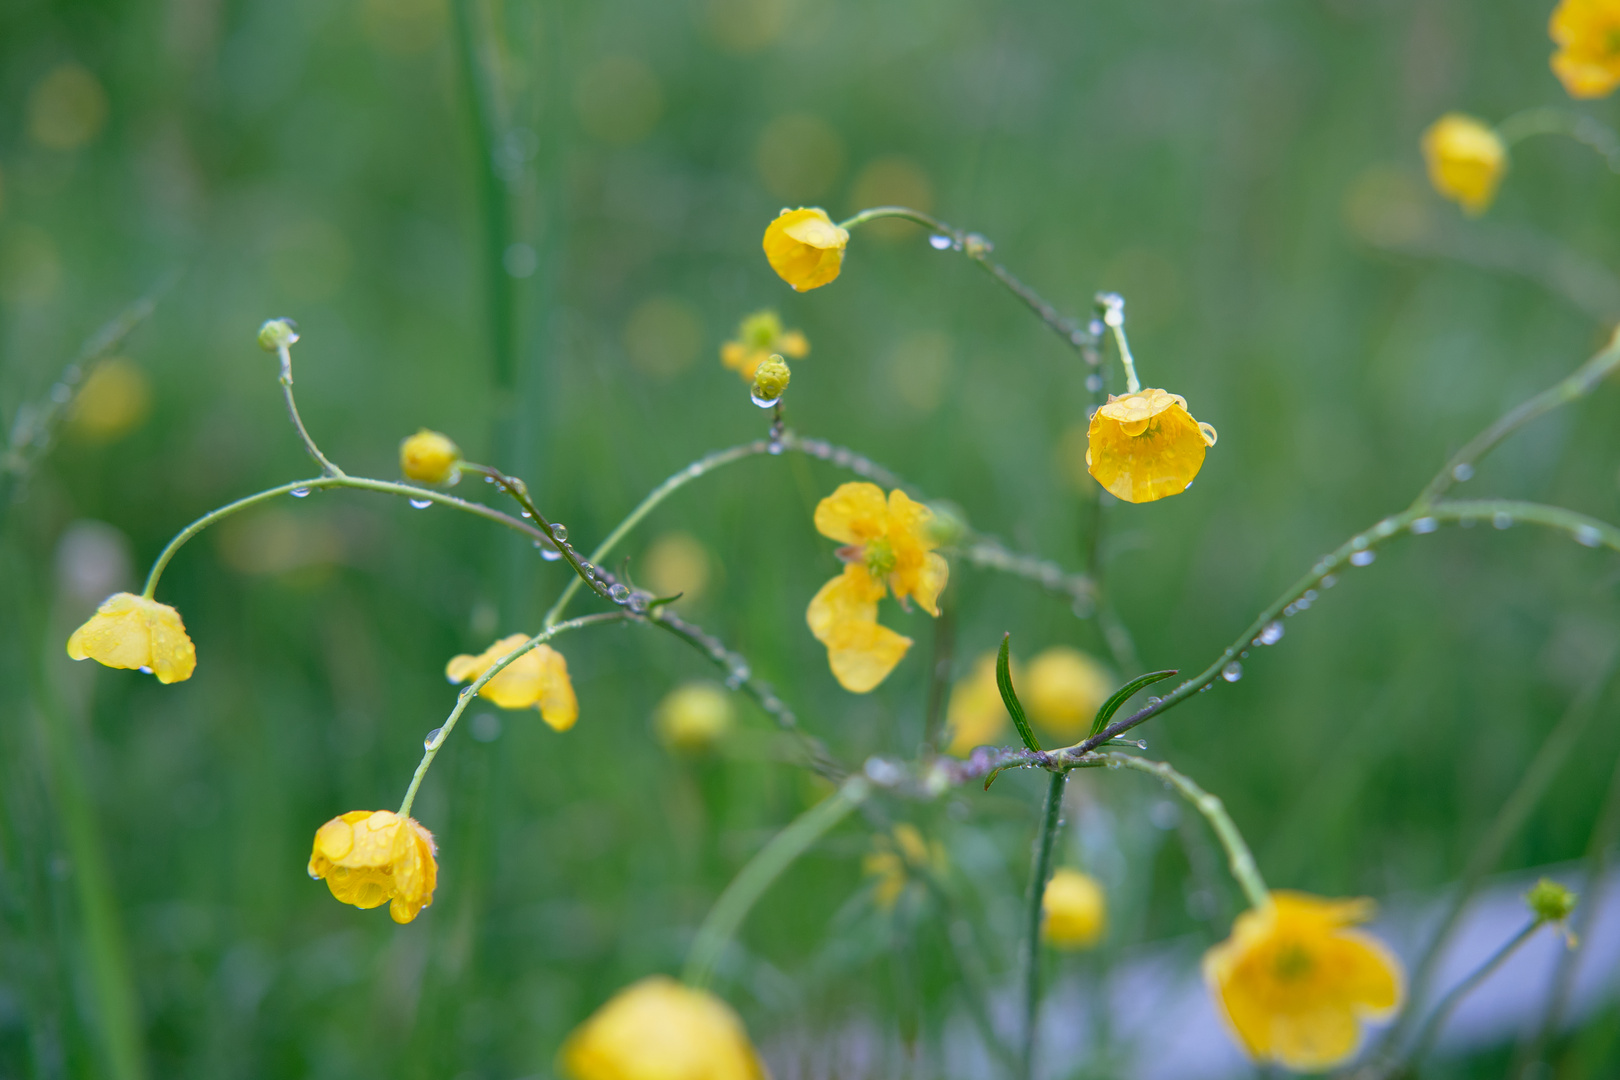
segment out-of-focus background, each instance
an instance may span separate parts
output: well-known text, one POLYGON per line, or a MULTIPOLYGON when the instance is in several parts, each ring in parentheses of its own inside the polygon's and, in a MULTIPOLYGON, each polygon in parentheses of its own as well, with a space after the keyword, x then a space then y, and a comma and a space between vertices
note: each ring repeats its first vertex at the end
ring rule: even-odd
MULTIPOLYGON (((267 316, 299 321, 295 368, 303 416, 327 453, 350 472, 394 478, 398 439, 425 424, 529 482, 542 507, 588 549, 658 481, 706 451, 762 436, 767 420, 716 354, 744 314, 771 306, 812 342, 787 399, 794 428, 864 452, 1014 546, 1078 566, 1085 375, 1074 356, 976 268, 907 224, 858 231, 838 282, 801 297, 769 271, 758 240, 780 206, 909 204, 991 237, 999 258, 1066 311, 1085 315, 1098 288, 1123 292, 1144 381, 1181 393, 1221 437, 1191 491, 1149 506, 1106 505, 1105 572, 1145 668, 1200 669, 1317 556, 1408 501, 1462 440, 1593 352, 1620 309, 1620 183, 1586 147, 1548 138, 1520 144, 1497 205, 1474 221, 1428 192, 1416 140, 1437 114, 1459 108, 1490 118, 1568 100, 1548 69, 1547 4, 1450 0, 1156 0, 1084 4, 933 0, 615 0, 592 4, 418 0, 7 1, 0 5, 0 416, 42 406, 85 340, 132 302, 169 283, 0 513, 0 1077, 501 1077, 548 1076, 564 1034, 623 984, 678 966, 693 929, 740 864, 822 789, 785 764, 766 718, 745 704, 736 742, 706 760, 675 757, 650 736, 653 707, 675 684, 713 672, 670 638, 625 626, 561 640, 582 706, 577 729, 556 735, 533 715, 477 707, 437 761, 415 810, 442 843, 437 902, 410 927, 338 904, 303 872, 314 828, 341 811, 397 805, 426 735, 451 708, 445 659, 538 624, 566 571, 477 520, 357 492, 318 493, 233 517, 186 547, 162 581, 198 646, 197 676, 177 686, 64 658, 61 642, 106 593, 136 585, 167 538, 214 505, 310 473, 254 333, 267 316)), ((1548 733, 1620 645, 1614 557, 1541 530, 1479 528, 1405 539, 1342 580, 1231 682, 1141 730, 1149 745, 1225 799, 1272 885, 1390 900, 1437 897, 1455 880, 1548 733)), ((810 512, 848 474, 794 454, 755 458, 701 480, 654 514, 625 547, 633 574, 685 589, 684 612, 738 649, 842 759, 914 755, 922 732, 930 621, 885 603, 884 620, 920 643, 875 694, 842 692, 802 620, 806 601, 838 565, 810 512)), ((717 984, 785 1075, 816 1075, 810 1046, 861 1031, 869 1063, 838 1075, 956 1075, 941 1049, 964 990, 946 924, 925 894, 884 913, 861 869, 869 822, 835 832, 764 898, 717 984)), ((1113 925, 1100 951, 1051 961, 1053 978, 1085 985, 1134 949, 1223 938, 1240 901, 1204 828, 1140 775, 1080 774, 1060 858, 1105 881, 1113 925)), ((946 846, 992 986, 1010 988, 1040 777, 1015 773, 931 803, 881 806, 946 846)), ((1516 435, 1465 488, 1561 504, 1613 521, 1620 513, 1620 408, 1613 385, 1516 435)), ((1095 624, 1029 582, 954 565, 958 674, 1012 630, 1015 654, 1067 643, 1107 657, 1095 624)), ((1583 857, 1620 747, 1610 699, 1500 861, 1505 872, 1583 857)), ((1620 1072, 1620 1010, 1611 1000, 1558 1043, 1567 1077, 1620 1072)), ((1109 1075, 1134 1051, 1089 1020, 1052 1075, 1109 1075)), ((1516 1051, 1510 1031, 1435 1063, 1432 1076, 1501 1076, 1516 1051)), ((1612 100, 1580 107, 1612 123, 1612 100)))

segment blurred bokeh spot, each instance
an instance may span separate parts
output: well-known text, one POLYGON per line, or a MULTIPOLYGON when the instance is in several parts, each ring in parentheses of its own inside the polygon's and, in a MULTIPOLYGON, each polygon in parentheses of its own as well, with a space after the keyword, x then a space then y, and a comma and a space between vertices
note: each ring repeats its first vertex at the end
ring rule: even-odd
POLYGON ((366 38, 384 52, 399 56, 413 56, 427 51, 443 38, 448 21, 446 0, 363 0, 360 9, 361 24, 366 38))
POLYGON ((943 401, 951 368, 952 343, 949 336, 939 330, 924 330, 902 338, 888 354, 886 368, 890 388, 902 402, 923 414, 933 413, 943 401))
POLYGON ((307 513, 277 509, 258 514, 241 515, 230 519, 220 526, 216 538, 222 560, 239 573, 254 575, 281 574, 312 568, 324 568, 341 561, 344 550, 344 536, 328 519, 307 513))
POLYGON ((723 50, 736 53, 749 53, 761 50, 775 42, 781 37, 795 6, 793 0, 704 0, 702 7, 704 26, 711 39, 723 50))
MULTIPOLYGON (((872 159, 858 172, 850 189, 850 211, 888 205, 902 206, 926 213, 933 211, 933 185, 923 167, 909 156, 893 154, 872 159)), ((864 236, 892 239, 914 235, 918 225, 898 219, 880 219, 862 227, 864 236)))
POLYGON ((667 296, 655 296, 643 301, 632 311, 625 325, 623 339, 631 363, 638 371, 667 378, 689 368, 704 343, 702 325, 691 306, 678 299, 667 296))
POLYGON ((793 202, 820 198, 829 192, 842 174, 846 157, 843 139, 825 120, 809 113, 790 113, 776 117, 765 126, 758 139, 755 158, 761 180, 769 194, 793 202))
POLYGON ((316 219, 305 219, 276 230, 271 239, 269 270, 278 295, 289 300, 314 302, 330 299, 337 295, 349 277, 353 261, 352 249, 345 235, 329 223, 316 219))
POLYGON ((106 122, 108 113, 107 95, 94 75, 82 65, 69 62, 53 68, 34 85, 27 103, 28 132, 34 142, 53 150, 73 150, 88 144, 100 133, 106 122))
POLYGON ((152 395, 149 378, 141 367, 126 357, 113 357, 94 368, 75 396, 69 416, 69 431, 78 441, 95 444, 115 441, 140 425, 149 416, 152 395))
POLYGON ((69 524, 57 542, 55 563, 57 583, 64 597, 80 607, 88 607, 98 604, 112 594, 133 583, 131 547, 128 537, 116 527, 101 521, 82 519, 69 524))
POLYGON ((685 602, 697 601, 705 594, 712 576, 712 559, 705 545, 692 535, 683 531, 671 531, 661 535, 647 548, 638 566, 633 565, 632 574, 658 596, 665 597, 680 594, 685 602))
POLYGON ((1360 242, 1376 247, 1399 247, 1420 242, 1433 232, 1432 210, 1435 198, 1419 176, 1412 170, 1397 164, 1379 163, 1364 168, 1347 187, 1343 205, 1343 218, 1348 231, 1360 242))
POLYGON ((574 103, 581 125, 588 134, 609 144, 628 145, 644 139, 655 128, 663 109, 663 91, 658 78, 643 61, 629 55, 609 55, 598 60, 581 73, 575 85, 574 103))

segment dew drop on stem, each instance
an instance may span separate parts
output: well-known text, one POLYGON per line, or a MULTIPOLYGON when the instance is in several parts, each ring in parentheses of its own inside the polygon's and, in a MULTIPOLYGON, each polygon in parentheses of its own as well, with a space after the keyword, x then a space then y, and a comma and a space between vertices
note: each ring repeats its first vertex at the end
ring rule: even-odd
POLYGON ((1413 534, 1420 535, 1431 533, 1437 530, 1439 526, 1437 518, 1425 516, 1412 521, 1410 528, 1413 534))
POLYGON ((1221 675, 1226 682, 1234 683, 1242 678, 1243 672, 1242 665, 1236 661, 1232 661, 1225 665, 1222 670, 1221 675))
POLYGON ((929 241, 931 247, 941 251, 949 249, 952 245, 952 241, 950 237, 942 234, 935 234, 930 236, 929 241))
POLYGON ((1274 620, 1264 627, 1255 640, 1256 645, 1272 645, 1281 640, 1285 632, 1285 626, 1279 621, 1274 620))
POLYGON ((560 523, 554 523, 551 527, 551 533, 553 537, 558 543, 566 542, 568 535, 566 527, 560 523))
POLYGON ((413 508, 424 509, 432 505, 432 500, 428 499, 410 499, 410 504, 413 508))
POLYGON ((614 602, 621 603, 625 603, 630 599, 631 591, 627 586, 621 583, 618 583, 611 586, 609 590, 609 596, 614 602))
POLYGON ((424 739, 424 749, 432 749, 439 739, 443 731, 443 727, 436 727, 430 731, 424 739))
POLYGON ((1601 535, 1598 529, 1589 525, 1583 525, 1574 529, 1572 535, 1574 540, 1581 545, 1593 548, 1598 547, 1601 541, 1601 535))
POLYGON ((1360 550, 1350 554, 1349 561, 1353 566, 1362 567, 1369 565, 1376 559, 1376 553, 1371 550, 1360 550))
POLYGON ((1451 472, 1453 479, 1458 482, 1465 482, 1471 479, 1474 475, 1475 471, 1473 465, 1467 462, 1461 462, 1454 466, 1451 472))
POLYGON ((1511 515, 1505 512, 1498 512, 1493 515, 1492 521, 1495 528, 1500 530, 1504 530, 1508 528, 1514 523, 1511 515))
POLYGON ((306 488, 294 488, 288 493, 295 498, 302 498, 307 497, 310 493, 310 489, 306 488))

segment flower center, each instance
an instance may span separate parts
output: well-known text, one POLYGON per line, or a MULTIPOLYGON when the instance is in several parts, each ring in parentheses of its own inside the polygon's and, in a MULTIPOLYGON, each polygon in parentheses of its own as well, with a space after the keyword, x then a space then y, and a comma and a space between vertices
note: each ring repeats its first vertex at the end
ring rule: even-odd
POLYGON ((1307 949, 1297 942, 1287 942, 1278 947, 1273 960, 1273 972, 1278 980, 1286 982, 1296 981, 1308 975, 1315 966, 1314 960, 1307 949))
POLYGON ((862 557, 867 570, 874 578, 883 579, 895 569, 897 559, 891 543, 886 536, 869 542, 865 547, 862 557))

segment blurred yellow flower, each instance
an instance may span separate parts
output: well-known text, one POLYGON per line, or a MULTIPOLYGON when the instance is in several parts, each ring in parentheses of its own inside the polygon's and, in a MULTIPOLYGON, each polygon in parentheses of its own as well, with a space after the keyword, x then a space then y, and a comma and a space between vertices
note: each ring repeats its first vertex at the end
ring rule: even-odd
POLYGON ((1098 710, 1115 688, 1114 679, 1102 665, 1085 653, 1067 646, 1053 646, 1040 653, 1030 662, 1022 683, 1022 699, 1029 717, 1042 728, 1063 739, 1073 741, 1087 734, 1098 710))
POLYGON ((557 1070, 572 1080, 767 1080, 767 1075, 737 1014, 722 1000, 704 990, 689 988, 665 976, 650 976, 619 992, 569 1035, 558 1055, 557 1070))
POLYGON ((143 369, 125 357, 113 357, 96 366, 74 396, 69 417, 70 430, 80 440, 93 443, 112 442, 139 426, 147 418, 151 403, 150 382, 143 369))
POLYGON ((1093 417, 1088 430, 1087 468, 1091 475, 1117 498, 1134 503, 1149 502, 1184 491, 1201 469, 1206 449, 1216 443, 1216 431, 1211 425, 1193 420, 1183 397, 1158 389, 1147 389, 1121 397, 1111 395, 1093 417))
POLYGON ((1100 884, 1093 877, 1076 870, 1064 868, 1055 871, 1044 892, 1042 934, 1044 941, 1057 948, 1067 950, 1082 950, 1096 945, 1105 933, 1107 925, 1106 896, 1100 884))
POLYGON ((1371 917, 1372 905, 1369 900, 1329 900, 1291 891, 1272 891, 1270 904, 1239 915, 1230 938, 1205 953, 1204 975, 1231 1029, 1247 1053, 1258 1062, 1276 1061, 1298 1072, 1320 1072, 1350 1059, 1360 1043, 1359 1021, 1387 1017, 1402 1001, 1404 976, 1400 963, 1379 940, 1352 928, 1371 917))
POLYGON ((462 458, 461 451, 453 441, 443 434, 423 428, 400 443, 400 472, 410 480, 433 485, 441 484, 455 477, 462 458))
POLYGON ((176 609, 135 594, 120 592, 105 600, 90 619, 73 632, 67 643, 67 654, 75 660, 93 659, 108 667, 140 670, 156 675, 160 682, 167 684, 190 678, 196 666, 195 648, 176 609))
POLYGON ((722 344, 720 355, 723 365, 737 372, 745 383, 752 383, 758 366, 773 353, 792 359, 799 359, 809 354, 810 348, 807 338, 798 330, 785 331, 777 312, 770 310, 762 310, 745 317, 738 326, 736 338, 722 344))
POLYGON ((782 279, 801 292, 827 284, 838 276, 849 235, 846 230, 834 224, 824 210, 817 208, 784 209, 765 231, 763 245, 769 263, 782 279))
POLYGON ((1620 0, 1562 0, 1550 19, 1549 34, 1559 48, 1550 61, 1552 69, 1572 98, 1593 98, 1606 96, 1620 84, 1620 0))
MULTIPOLYGON (((949 740, 944 752, 963 758, 976 747, 992 743, 1005 728, 1008 716, 996 682, 996 653, 983 654, 975 663, 971 672, 956 682, 952 689, 946 716, 949 740)), ((1021 683, 1021 673, 1016 663, 1011 666, 1015 685, 1021 683)))
POLYGON ((1439 194, 1458 203, 1469 215, 1478 216, 1489 207, 1508 165, 1507 149, 1495 130, 1476 118, 1459 113, 1449 113, 1434 122, 1423 134, 1422 147, 1431 184, 1439 194))
POLYGON ((654 727, 664 745, 672 750, 691 753, 710 749, 730 732, 735 722, 735 710, 730 694, 719 685, 708 681, 694 681, 671 690, 658 705, 654 715, 654 727))
POLYGON ((943 872, 946 866, 946 857, 943 846, 937 841, 931 844, 925 841, 920 832, 910 822, 895 825, 890 835, 876 835, 873 841, 874 849, 863 858, 863 873, 877 878, 873 895, 874 902, 881 910, 892 910, 904 890, 913 871, 943 872))
POLYGON ((837 554, 846 564, 842 574, 823 585, 807 608, 807 622, 814 635, 828 647, 831 672, 846 689, 858 693, 868 692, 882 682, 910 647, 911 640, 876 623, 877 603, 891 590, 902 604, 913 597, 928 614, 938 616, 937 597, 946 584, 949 569, 945 559, 932 550, 939 544, 932 531, 933 511, 896 489, 885 499, 881 488, 869 482, 845 483, 818 504, 814 518, 817 531, 846 545, 837 554))
POLYGON ((334 898, 365 910, 389 903, 391 917, 400 924, 411 922, 423 908, 431 904, 437 876, 436 850, 432 834, 413 819, 384 810, 374 811, 351 811, 325 823, 316 833, 307 872, 316 880, 325 879, 334 898))
MULTIPOLYGON (((547 724, 557 731, 566 731, 575 724, 578 714, 578 704, 563 655, 542 643, 530 650, 503 669, 481 688, 480 694, 502 708, 511 709, 537 708, 547 724)), ((457 655, 447 663, 446 674, 452 683, 477 680, 494 664, 529 640, 528 636, 520 633, 500 639, 479 656, 457 655)))

